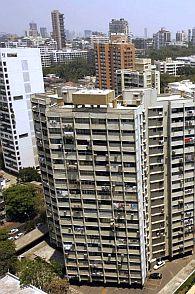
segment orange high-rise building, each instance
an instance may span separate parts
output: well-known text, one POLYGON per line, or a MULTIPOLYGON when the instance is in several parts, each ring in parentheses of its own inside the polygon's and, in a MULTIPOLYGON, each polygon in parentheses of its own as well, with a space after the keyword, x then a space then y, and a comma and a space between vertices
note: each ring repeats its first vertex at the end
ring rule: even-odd
POLYGON ((116 79, 116 70, 121 69, 133 69, 135 64, 135 48, 133 44, 125 42, 112 42, 108 43, 100 44, 102 43, 95 44, 96 65, 96 69, 97 87, 101 89, 115 89, 116 79))

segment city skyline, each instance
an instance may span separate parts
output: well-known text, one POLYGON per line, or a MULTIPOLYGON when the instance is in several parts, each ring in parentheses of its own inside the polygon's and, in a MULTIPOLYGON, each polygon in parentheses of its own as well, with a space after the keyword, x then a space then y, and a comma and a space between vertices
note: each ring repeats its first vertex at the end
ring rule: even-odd
POLYGON ((57 9, 64 13, 65 19, 65 28, 79 32, 89 29, 108 32, 108 25, 111 18, 125 18, 129 23, 130 30, 136 35, 144 35, 144 28, 148 27, 148 35, 150 36, 162 27, 165 27, 174 33, 178 30, 190 28, 194 26, 193 23, 194 12, 192 0, 188 0, 188 5, 182 0, 169 2, 166 0, 162 3, 156 3, 158 1, 150 0, 145 3, 141 0, 131 1, 133 0, 123 0, 114 3, 110 0, 106 1, 101 0, 92 2, 85 0, 75 0, 69 1, 49 0, 45 3, 41 3, 41 10, 40 7, 40 2, 37 0, 21 0, 19 3, 12 0, 8 0, 2 4, 2 8, 0 12, 0 32, 23 34, 29 23, 32 20, 37 23, 39 27, 46 26, 50 32, 51 30, 51 19, 50 14, 53 9, 57 9), (10 16, 8 25, 7 21, 7 16, 10 16), (183 17, 187 12, 188 18, 183 17), (98 21, 93 21, 98 17, 98 21), (190 4, 192 4, 190 9, 189 10, 190 4))

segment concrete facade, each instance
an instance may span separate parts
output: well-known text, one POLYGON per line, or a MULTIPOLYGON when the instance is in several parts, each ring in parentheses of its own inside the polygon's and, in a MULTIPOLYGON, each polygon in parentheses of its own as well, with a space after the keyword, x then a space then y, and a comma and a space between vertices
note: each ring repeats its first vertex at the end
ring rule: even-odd
POLYGON ((193 97, 189 97, 184 94, 175 95, 157 96, 156 89, 129 89, 124 91, 120 97, 114 98, 112 91, 107 90, 79 91, 73 94, 73 104, 64 104, 62 99, 43 96, 38 95, 32 98, 34 122, 35 126, 40 165, 45 195, 51 242, 63 248, 65 264, 68 276, 73 279, 84 282, 94 282, 144 285, 148 270, 160 259, 171 259, 188 253, 192 253, 194 249, 194 197, 195 193, 194 174, 195 146, 194 141, 195 119, 195 105, 193 97), (98 94, 102 97, 100 102, 98 94))

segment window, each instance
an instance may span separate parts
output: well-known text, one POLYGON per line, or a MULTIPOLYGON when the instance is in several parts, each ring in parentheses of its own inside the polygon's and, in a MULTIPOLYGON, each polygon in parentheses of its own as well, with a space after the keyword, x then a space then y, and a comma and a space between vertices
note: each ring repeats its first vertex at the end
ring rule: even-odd
POLYGON ((28 133, 24 133, 24 134, 19 135, 19 139, 20 138, 28 137, 28 133))
POLYGON ((26 93, 30 93, 31 91, 31 87, 30 83, 26 83, 24 84, 25 90, 26 93))
POLYGON ((23 71, 27 71, 28 69, 28 61, 26 60, 22 60, 22 69, 23 71))
POLYGON ((23 76, 24 82, 29 82, 30 81, 30 77, 28 72, 23 72, 23 76))
POLYGON ((22 100, 23 98, 23 96, 21 95, 19 96, 14 96, 13 99, 16 100, 22 100))
POLYGON ((17 57, 17 53, 7 53, 7 57, 17 57))

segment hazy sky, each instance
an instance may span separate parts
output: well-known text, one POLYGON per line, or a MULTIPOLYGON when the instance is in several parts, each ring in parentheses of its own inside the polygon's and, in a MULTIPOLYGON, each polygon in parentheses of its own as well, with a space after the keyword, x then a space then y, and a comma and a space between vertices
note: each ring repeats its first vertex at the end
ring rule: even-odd
POLYGON ((122 17, 128 20, 130 28, 135 35, 143 35, 144 27, 147 27, 149 35, 156 31, 161 27, 165 27, 174 32, 178 30, 195 27, 195 0, 1 0, 0 15, 0 32, 23 33, 28 27, 28 23, 33 20, 40 26, 47 26, 50 32, 51 28, 50 12, 54 9, 59 9, 65 16, 65 25, 67 29, 74 30, 78 32, 87 29, 98 30, 107 32, 109 20, 112 18, 120 18, 122 17))

